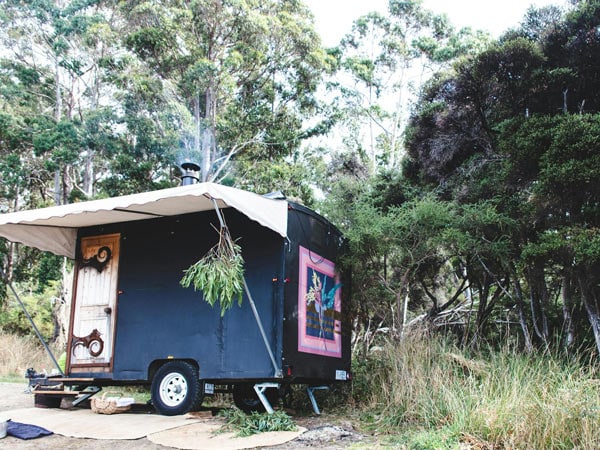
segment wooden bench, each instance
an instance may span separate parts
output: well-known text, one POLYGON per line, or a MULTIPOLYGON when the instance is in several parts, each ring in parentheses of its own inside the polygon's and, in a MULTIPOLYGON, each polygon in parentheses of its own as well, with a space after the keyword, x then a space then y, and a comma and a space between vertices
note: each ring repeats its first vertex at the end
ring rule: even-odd
POLYGON ((56 390, 33 390, 34 395, 40 395, 61 396, 76 396, 80 394, 80 391, 76 391, 56 390))

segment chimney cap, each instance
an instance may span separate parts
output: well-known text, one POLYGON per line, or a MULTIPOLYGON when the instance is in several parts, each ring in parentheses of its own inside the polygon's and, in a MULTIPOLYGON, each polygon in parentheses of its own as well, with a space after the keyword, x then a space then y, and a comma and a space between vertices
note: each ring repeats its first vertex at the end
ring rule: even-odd
POLYGON ((187 171, 196 171, 194 172, 200 171, 200 166, 197 164, 191 161, 186 161, 182 163, 180 167, 184 170, 187 171))

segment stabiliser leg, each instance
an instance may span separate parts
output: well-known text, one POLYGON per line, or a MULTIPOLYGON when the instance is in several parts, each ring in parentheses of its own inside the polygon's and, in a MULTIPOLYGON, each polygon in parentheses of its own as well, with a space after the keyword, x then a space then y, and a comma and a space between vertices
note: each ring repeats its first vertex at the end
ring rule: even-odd
POLYGON ((329 390, 329 386, 308 386, 306 390, 309 398, 311 402, 315 414, 320 415, 321 413, 318 406, 316 399, 314 395, 314 391, 319 390, 329 390))
POLYGON ((272 406, 267 398, 264 393, 266 389, 271 388, 275 388, 279 389, 280 385, 279 383, 268 382, 258 383, 254 385, 254 389, 266 411, 270 414, 275 413, 272 406))

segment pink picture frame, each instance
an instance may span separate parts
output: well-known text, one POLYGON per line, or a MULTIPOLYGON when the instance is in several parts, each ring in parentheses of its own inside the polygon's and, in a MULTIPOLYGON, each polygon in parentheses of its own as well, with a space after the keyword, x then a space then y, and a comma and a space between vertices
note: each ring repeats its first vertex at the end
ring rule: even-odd
POLYGON ((335 264, 327 259, 308 249, 300 246, 299 251, 298 319, 298 351, 318 355, 341 358, 342 354, 341 332, 342 328, 341 313, 341 284, 335 270, 335 264))

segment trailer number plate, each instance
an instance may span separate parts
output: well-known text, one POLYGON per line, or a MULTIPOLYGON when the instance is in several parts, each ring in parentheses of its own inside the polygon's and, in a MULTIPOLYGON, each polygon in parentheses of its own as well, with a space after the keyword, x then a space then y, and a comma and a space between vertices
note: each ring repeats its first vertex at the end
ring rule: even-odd
POLYGON ((336 370, 336 374, 335 379, 337 380, 346 381, 347 379, 347 372, 343 370, 336 370))
POLYGON ((204 393, 207 394, 214 394, 214 391, 215 387, 213 383, 205 383, 204 386, 204 393))

